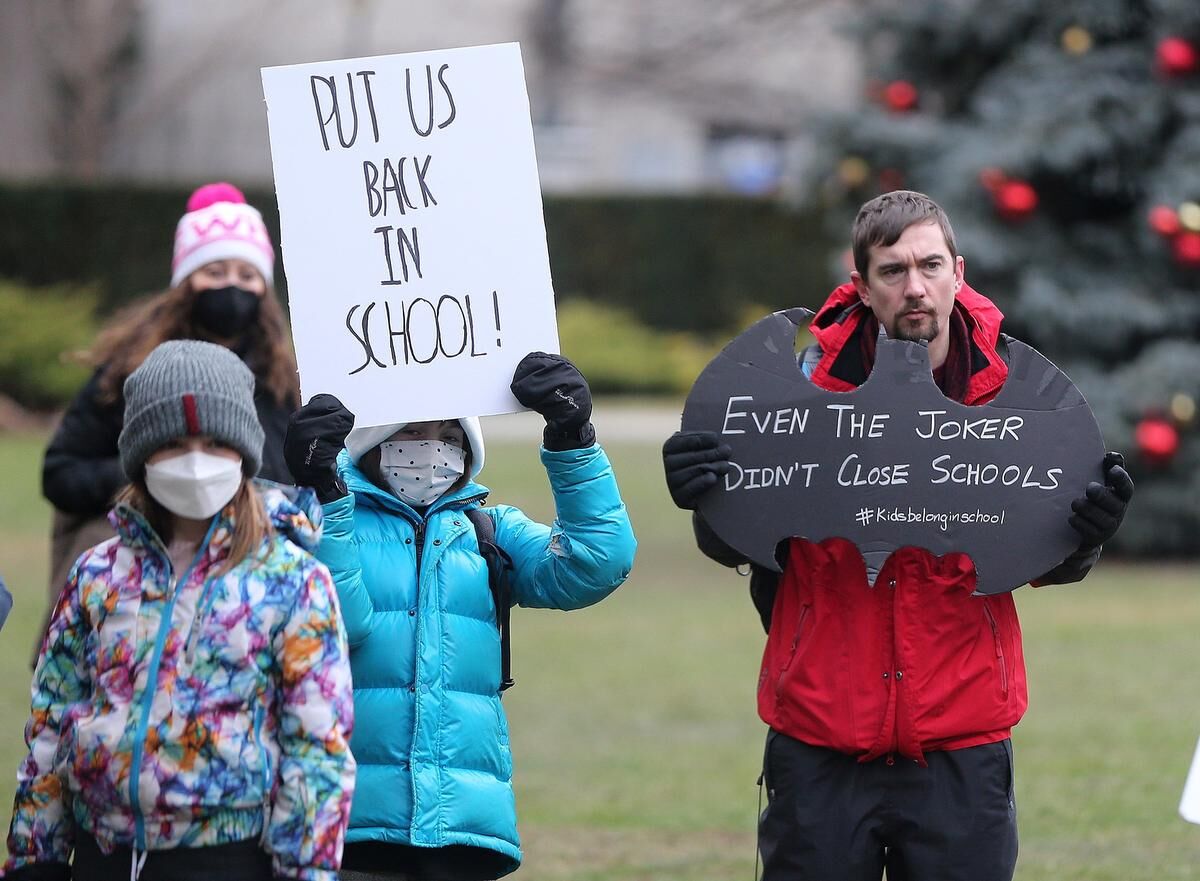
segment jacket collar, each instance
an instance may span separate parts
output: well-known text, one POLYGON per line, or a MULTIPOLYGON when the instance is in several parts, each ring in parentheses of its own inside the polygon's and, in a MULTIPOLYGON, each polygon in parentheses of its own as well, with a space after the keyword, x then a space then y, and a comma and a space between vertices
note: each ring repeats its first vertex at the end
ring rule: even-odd
MULTIPOLYGON (((110 511, 108 518, 122 543, 136 552, 157 554, 166 560, 170 559, 164 540, 152 527, 144 515, 123 501, 110 511)), ((232 519, 228 507, 214 517, 201 544, 198 559, 202 557, 214 562, 227 556, 232 542, 232 519)))
MULTIPOLYGON (((322 522, 322 510, 311 489, 281 485, 256 478, 254 482, 271 523, 276 531, 301 548, 310 551, 314 551, 320 541, 322 522)), ((141 513, 125 503, 120 503, 109 513, 108 518, 123 543, 137 550, 145 550, 166 555, 165 543, 141 513)), ((207 554, 211 560, 223 559, 228 553, 236 523, 232 506, 228 506, 215 516, 206 536, 207 554)))
MULTIPOLYGON (((866 380, 867 371, 859 354, 857 336, 869 311, 861 302, 853 283, 848 282, 833 290, 808 327, 821 348, 822 356, 812 375, 813 382, 823 388, 835 391, 851 391, 866 380)), ((969 332, 971 351, 971 373, 963 403, 970 404, 982 403, 995 396, 1007 376, 1007 365, 996 349, 1003 315, 993 302, 964 283, 955 300, 955 307, 965 319, 969 332)))

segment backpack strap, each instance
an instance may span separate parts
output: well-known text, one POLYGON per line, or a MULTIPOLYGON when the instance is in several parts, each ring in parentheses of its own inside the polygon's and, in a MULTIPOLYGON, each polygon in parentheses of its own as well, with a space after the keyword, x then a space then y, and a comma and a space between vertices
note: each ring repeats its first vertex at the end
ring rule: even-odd
POLYGON ((480 508, 472 508, 465 512, 474 527, 480 552, 488 567, 489 585, 497 612, 497 620, 501 638, 501 683, 499 691, 503 693, 515 683, 511 675, 511 649, 510 616, 512 601, 510 575, 513 565, 511 558, 496 542, 495 525, 491 517, 480 508))

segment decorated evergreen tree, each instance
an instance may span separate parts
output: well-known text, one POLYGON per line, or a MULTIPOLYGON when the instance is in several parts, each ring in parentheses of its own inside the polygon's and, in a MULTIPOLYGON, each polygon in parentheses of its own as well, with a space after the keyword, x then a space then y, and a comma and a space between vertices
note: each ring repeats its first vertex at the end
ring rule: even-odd
POLYGON ((858 20, 869 78, 866 104, 832 123, 822 196, 845 237, 854 208, 877 193, 902 187, 927 192, 948 210, 966 265, 967 281, 1002 307, 1007 332, 1037 347, 1066 371, 1087 396, 1111 449, 1124 451, 1137 484, 1137 496, 1112 550, 1144 556, 1200 556, 1200 233, 1200 2, 1191 0, 948 0, 899 3, 889 0, 862 12, 858 20))

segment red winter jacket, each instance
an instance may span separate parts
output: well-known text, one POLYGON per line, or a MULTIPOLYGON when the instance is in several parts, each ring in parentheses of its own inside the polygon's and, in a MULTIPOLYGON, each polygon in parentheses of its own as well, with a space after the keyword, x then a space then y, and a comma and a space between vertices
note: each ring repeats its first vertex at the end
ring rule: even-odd
MULTIPOLYGON (((872 587, 868 585, 864 561, 852 541, 834 538, 817 543, 791 539, 776 595, 760 676, 758 698, 760 717, 772 728, 809 744, 856 755, 862 762, 895 752, 924 764, 924 752, 983 744, 1007 738, 1028 705, 1019 622, 1011 593, 976 597, 973 565, 963 553, 938 557, 918 548, 901 548, 889 557, 872 587)), ((865 379, 858 339, 867 312, 850 283, 836 289, 810 325, 823 353, 810 378, 821 387, 841 391, 853 389, 865 379)), ((1002 315, 991 301, 964 285, 955 303, 966 319, 971 345, 971 367, 964 404, 983 404, 996 395, 1008 372, 997 350, 1002 315)))

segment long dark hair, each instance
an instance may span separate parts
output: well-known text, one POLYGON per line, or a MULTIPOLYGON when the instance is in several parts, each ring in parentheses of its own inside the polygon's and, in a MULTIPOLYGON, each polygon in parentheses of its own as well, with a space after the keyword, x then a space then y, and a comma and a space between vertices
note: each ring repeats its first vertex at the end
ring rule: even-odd
MULTIPOLYGON (((205 339, 192 322, 192 308, 198 293, 186 278, 179 285, 134 303, 117 313, 100 333, 91 348, 79 356, 88 364, 105 369, 100 380, 100 398, 105 403, 113 403, 120 398, 124 381, 160 342, 178 339, 205 339)), ((273 288, 268 286, 262 297, 256 323, 246 331, 244 359, 255 375, 259 385, 267 390, 279 406, 299 407, 297 366, 283 309, 273 288)))

